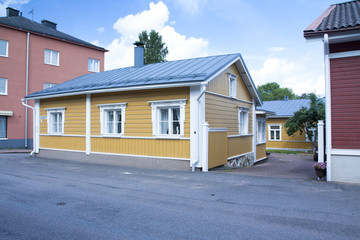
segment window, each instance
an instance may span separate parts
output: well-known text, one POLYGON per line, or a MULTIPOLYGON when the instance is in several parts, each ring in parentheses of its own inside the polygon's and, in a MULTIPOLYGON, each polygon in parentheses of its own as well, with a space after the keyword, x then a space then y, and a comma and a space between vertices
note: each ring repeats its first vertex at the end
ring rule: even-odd
MULTIPOLYGON (((310 130, 312 133, 312 138, 311 140, 307 134, 306 135, 306 141, 310 141, 314 138, 316 133, 317 133, 317 129, 315 128, 311 128, 310 130)), ((317 136, 315 140, 317 141, 317 136)))
POLYGON ((186 99, 182 99, 180 100, 156 101, 148 102, 151 104, 152 110, 153 134, 155 136, 166 136, 179 137, 184 135, 185 108, 186 103, 186 99))
POLYGON ((265 143, 266 141, 266 119, 264 118, 258 118, 257 121, 257 143, 265 143))
POLYGON ((126 103, 116 103, 114 104, 104 104, 98 105, 100 109, 101 134, 104 135, 110 135, 112 136, 117 135, 119 136, 124 134, 125 114, 126 103))
POLYGON ((5 116, 0 116, 0 139, 5 138, 7 138, 7 117, 5 116))
POLYGON ((239 134, 242 135, 248 134, 248 126, 249 116, 248 118, 249 109, 245 108, 239 107, 238 122, 239 120, 239 134))
POLYGON ((233 75, 234 74, 229 74, 229 95, 230 97, 234 97, 235 99, 236 95, 236 82, 237 76, 233 75))
POLYGON ((99 69, 100 61, 96 59, 89 58, 88 61, 88 71, 93 72, 99 72, 99 69))
POLYGON ((281 126, 280 124, 278 125, 269 125, 269 140, 281 140, 281 126))
POLYGON ((57 51, 46 49, 45 48, 44 59, 44 63, 47 64, 52 65, 59 66, 59 52, 57 51))
POLYGON ((8 41, 4 40, 0 40, 0 56, 4 57, 8 57, 8 41))
POLYGON ((47 111, 48 134, 63 134, 64 132, 64 126, 65 112, 65 108, 53 108, 51 109, 46 109, 47 111))
POLYGON ((7 79, 5 78, 0 78, 0 95, 7 95, 7 79))
POLYGON ((44 83, 44 89, 46 89, 54 86, 58 84, 50 83, 44 83))

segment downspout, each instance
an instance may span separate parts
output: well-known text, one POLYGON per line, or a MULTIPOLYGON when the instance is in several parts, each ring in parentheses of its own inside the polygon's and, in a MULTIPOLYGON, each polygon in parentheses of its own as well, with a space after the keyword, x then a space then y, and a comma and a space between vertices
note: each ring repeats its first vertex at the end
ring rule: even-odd
MULTIPOLYGON (((26 92, 26 96, 28 95, 29 81, 29 42, 30 34, 31 33, 27 32, 27 42, 26 59, 26 92)), ((25 148, 29 147, 28 146, 28 112, 28 108, 27 106, 28 102, 29 101, 25 100, 25 104, 27 104, 23 106, 26 106, 25 113, 25 148)), ((33 140, 34 142, 34 139, 33 140)))
POLYGON ((35 125, 36 121, 36 111, 35 107, 33 107, 27 104, 27 100, 23 99, 21 99, 22 103, 22 105, 23 105, 27 108, 31 108, 33 111, 33 150, 30 154, 30 156, 34 156, 34 154, 36 150, 36 129, 35 125))
MULTIPOLYGON (((198 106, 198 113, 200 116, 200 109, 201 107, 200 100, 206 91, 206 85, 204 86, 203 84, 202 89, 202 91, 201 92, 197 98, 198 106)), ((192 163, 192 172, 196 171, 195 170, 195 168, 196 164, 200 161, 200 157, 198 157, 197 161, 192 163)), ((200 155, 201 148, 200 147, 200 134, 196 135, 198 136, 198 155, 200 155)), ((199 121, 198 126, 198 130, 196 131, 200 132, 200 127, 202 127, 200 123, 200 117, 198 119, 199 121)))
POLYGON ((325 93, 326 107, 325 105, 326 111, 326 118, 325 116, 326 122, 326 141, 327 173, 327 181, 331 181, 331 153, 332 149, 331 122, 331 96, 330 75, 330 68, 329 47, 329 41, 328 34, 324 34, 324 56, 325 88, 325 93))
POLYGON ((257 154, 256 156, 257 148, 257 127, 256 110, 256 102, 254 98, 253 99, 253 109, 252 107, 253 115, 253 146, 254 160, 254 164, 257 160, 257 154))

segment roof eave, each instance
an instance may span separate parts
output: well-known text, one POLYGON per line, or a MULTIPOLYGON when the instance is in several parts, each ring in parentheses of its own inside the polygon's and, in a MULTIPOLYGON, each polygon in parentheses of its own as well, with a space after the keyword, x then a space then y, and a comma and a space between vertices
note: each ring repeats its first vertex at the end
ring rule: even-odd
POLYGON ((157 89, 166 88, 183 87, 187 87, 201 85, 202 81, 201 81, 196 82, 180 83, 167 84, 147 85, 128 87, 110 88, 93 90, 77 91, 73 92, 52 94, 40 95, 31 97, 31 95, 25 97, 26 100, 33 100, 50 98, 54 98, 72 96, 81 95, 92 94, 105 93, 116 92, 131 91, 140 90, 157 89))
MULTIPOLYGON (((351 27, 347 28, 337 29, 322 31, 304 31, 304 38, 308 41, 318 41, 323 40, 324 33, 329 35, 329 39, 331 42, 331 40, 343 38, 343 36, 353 36, 360 35, 360 26, 355 26, 357 27, 351 27)), ((350 40, 348 41, 351 41, 351 38, 349 38, 350 40)))

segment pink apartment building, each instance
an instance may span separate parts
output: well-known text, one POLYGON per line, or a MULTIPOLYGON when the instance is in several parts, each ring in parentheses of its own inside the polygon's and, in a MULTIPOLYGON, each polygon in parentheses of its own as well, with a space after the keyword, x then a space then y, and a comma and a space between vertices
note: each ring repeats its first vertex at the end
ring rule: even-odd
MULTIPOLYGON (((32 133, 33 129, 32 116, 32 110, 27 108, 22 105, 21 100, 25 96, 29 94, 82 75, 97 72, 104 71, 104 55, 107 50, 59 31, 56 28, 57 23, 54 23, 43 19, 41 24, 21 16, 22 15, 18 10, 11 8, 7 8, 7 17, 0 17, 0 149, 9 148, 23 148, 32 147, 32 133)), ((28 104, 33 106, 33 102, 29 101, 28 104)))

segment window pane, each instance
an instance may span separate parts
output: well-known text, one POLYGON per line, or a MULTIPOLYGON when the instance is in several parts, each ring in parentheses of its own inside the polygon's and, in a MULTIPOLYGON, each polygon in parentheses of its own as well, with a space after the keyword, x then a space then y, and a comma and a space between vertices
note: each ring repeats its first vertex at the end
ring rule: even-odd
POLYGON ((160 120, 163 121, 168 121, 168 109, 160 109, 160 120))
POLYGON ((274 131, 270 131, 270 139, 272 139, 273 141, 274 137, 274 133, 275 135, 274 131))
POLYGON ((88 61, 88 71, 93 71, 93 59, 89 58, 88 61))
POLYGON ((280 131, 276 131, 276 140, 280 140, 280 131))
POLYGON ((52 51, 52 64, 57 65, 59 65, 58 61, 59 59, 59 52, 55 51, 52 51))
POLYGON ((180 133, 180 124, 177 120, 177 122, 174 121, 173 124, 173 134, 179 135, 180 133))
POLYGON ((6 94, 6 89, 7 79, 3 78, 0 78, 0 93, 2 94, 6 94))
POLYGON ((51 54, 50 50, 45 49, 45 60, 44 60, 46 64, 51 64, 50 59, 50 54, 51 54))
POLYGON ((160 122, 160 134, 169 134, 168 128, 169 126, 168 127, 168 123, 167 121, 165 122, 160 122))
POLYGON ((6 119, 7 121, 6 116, 0 116, 0 138, 6 138, 7 136, 6 132, 7 128, 6 119))
POLYGON ((58 133, 62 133, 62 114, 60 113, 58 113, 58 133))
POLYGON ((270 126, 271 129, 280 129, 280 126, 270 126))
POLYGON ((106 133, 114 133, 114 111, 107 111, 107 124, 106 124, 107 126, 106 133))
POLYGON ((99 60, 94 60, 94 72, 99 72, 99 60))
POLYGON ((116 112, 116 133, 121 133, 121 110, 114 111, 116 112))
POLYGON ((7 51, 8 41, 2 40, 0 40, 0 56, 7 56, 7 51))

